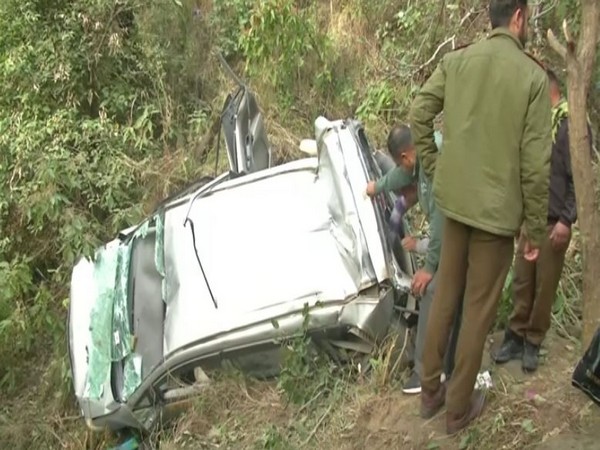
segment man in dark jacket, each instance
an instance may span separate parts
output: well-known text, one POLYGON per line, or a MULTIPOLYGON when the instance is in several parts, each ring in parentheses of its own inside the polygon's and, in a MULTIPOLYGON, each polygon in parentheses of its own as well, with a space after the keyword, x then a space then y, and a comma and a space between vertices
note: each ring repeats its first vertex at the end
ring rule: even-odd
MULTIPOLYGON (((541 245, 538 260, 532 263, 523 258, 523 240, 519 240, 515 263, 513 285, 513 309, 503 344, 493 357, 497 363, 504 363, 512 359, 522 359, 523 371, 530 372, 537 370, 540 345, 551 325, 551 313, 562 271, 566 252, 571 238, 571 226, 576 221, 577 215, 569 145, 568 116, 568 106, 566 100, 561 96, 560 85, 555 73, 548 69, 552 110, 552 148, 547 230, 547 234, 541 245)), ((588 137, 591 131, 588 127, 588 137)))
POLYGON ((547 77, 544 70, 524 52, 529 11, 526 0, 491 0, 489 10, 493 30, 489 36, 474 44, 445 55, 414 101, 411 111, 411 124, 416 149, 427 175, 433 178, 435 201, 445 217, 437 285, 430 312, 424 347, 421 404, 421 417, 432 417, 447 403, 446 425, 448 434, 457 433, 482 413, 486 393, 473 389, 481 364, 486 337, 494 322, 505 279, 514 257, 514 238, 523 224, 526 235, 523 254, 527 260, 535 260, 546 234, 551 142, 551 109, 547 77), (444 356, 454 316, 463 297, 462 323, 457 344, 454 371, 447 388, 440 381, 444 356), (433 137, 435 116, 444 111, 444 151, 438 154, 433 137))

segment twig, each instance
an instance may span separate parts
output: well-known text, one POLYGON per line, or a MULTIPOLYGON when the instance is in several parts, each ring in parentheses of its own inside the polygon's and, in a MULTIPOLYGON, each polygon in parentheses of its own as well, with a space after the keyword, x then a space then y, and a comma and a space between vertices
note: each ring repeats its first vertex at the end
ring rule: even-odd
MULTIPOLYGON (((536 37, 538 47, 543 41, 543 34, 541 29, 540 24, 538 19, 531 20, 532 24, 533 23, 534 34, 536 37)), ((532 9, 533 13, 532 13, 534 17, 539 15, 539 12, 542 10, 543 6, 543 2, 540 1, 540 3, 530 6, 534 9, 532 9)))
POLYGON ((500 376, 499 380, 502 385, 502 386, 505 396, 508 392, 507 387, 505 381, 504 383, 504 379, 501 377, 500 376))
POLYGON ((398 357, 395 362, 390 373, 395 373, 405 352, 408 341, 408 334, 409 330, 410 329, 406 328, 404 339, 403 346, 398 357))
POLYGON ((303 411, 307 409, 307 407, 315 401, 322 395, 324 391, 323 390, 319 390, 315 396, 314 396, 303 405, 300 407, 296 415, 298 417, 303 411))
POLYGON ((47 427, 48 431, 53 435, 58 442, 62 448, 67 448, 67 446, 63 440, 58 435, 53 429, 52 427, 47 427))
POLYGON ((442 0, 441 2, 441 6, 438 18, 435 21, 435 27, 433 28, 432 39, 432 43, 434 43, 437 39, 437 35, 440 24, 443 20, 444 18, 444 14, 446 7, 446 0, 442 0))
POLYGON ((215 139, 219 134, 221 126, 221 118, 220 114, 214 114, 212 122, 210 127, 195 148, 194 155, 197 161, 203 161, 206 157, 214 145, 215 139))
POLYGON ((268 406, 268 403, 262 402, 251 397, 245 384, 243 386, 239 386, 240 389, 243 393, 247 399, 256 404, 263 406, 268 406))
POLYGON ((572 38, 568 29, 568 23, 566 19, 564 19, 562 24, 562 28, 565 39, 567 43, 567 45, 572 42, 573 42, 572 38))
POLYGON ((387 352, 387 357, 384 356, 383 377, 382 385, 383 383, 383 385, 387 384, 387 379, 390 374, 391 376, 391 374, 388 370, 388 368, 393 351, 395 347, 395 342, 394 342, 388 347, 387 352))
MULTIPOLYGON (((549 13, 551 11, 558 5, 558 0, 554 0, 554 3, 548 7, 544 10, 541 11, 532 17, 530 20, 534 22, 538 20, 549 13)), ((541 7, 541 2, 540 5, 541 7)))
POLYGON ((547 36, 548 42, 551 48, 556 52, 564 59, 566 59, 567 54, 567 50, 565 46, 560 43, 555 35, 551 29, 549 29, 547 33, 547 36))
POLYGON ((468 18, 475 12, 474 9, 470 9, 461 20, 459 24, 459 27, 462 27, 468 18))
POLYGON ((333 407, 334 403, 332 401, 329 406, 325 412, 321 417, 309 435, 307 439, 303 442, 302 447, 306 446, 312 439, 318 430, 318 429, 324 420, 329 414, 331 411, 333 407))
POLYGON ((59 418, 54 420, 57 421, 55 422, 60 423, 66 421, 79 421, 82 419, 81 415, 75 415, 73 416, 59 416, 59 418))
POLYGON ((106 22, 106 26, 103 33, 99 44, 95 50, 94 58, 97 64, 97 56, 100 51, 104 46, 104 42, 111 31, 111 27, 117 16, 122 10, 118 2, 114 3, 108 22, 106 22))
MULTIPOLYGON (((437 30, 442 19, 446 0, 442 0, 440 12, 439 17, 435 15, 432 19, 431 26, 427 29, 430 30, 433 28, 433 39, 434 43, 436 39, 437 30)), ((418 60, 425 45, 430 36, 429 32, 425 33, 420 45, 415 56, 415 59, 418 60)))
POLYGON ((418 72, 430 64, 434 61, 441 50, 441 49, 449 43, 452 43, 452 47, 454 50, 455 46, 455 35, 454 35, 447 39, 439 45, 432 56, 425 62, 419 66, 416 72, 418 72))

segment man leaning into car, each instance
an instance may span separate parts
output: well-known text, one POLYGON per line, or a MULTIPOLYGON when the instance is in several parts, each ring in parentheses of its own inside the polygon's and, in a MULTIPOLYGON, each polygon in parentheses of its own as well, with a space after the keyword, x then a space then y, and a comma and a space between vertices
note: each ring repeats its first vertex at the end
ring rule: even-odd
MULTIPOLYGON (((394 126, 389 134, 387 143, 388 151, 397 166, 376 182, 372 181, 367 184, 367 195, 372 197, 383 192, 397 191, 416 184, 417 198, 412 198, 408 194, 402 195, 397 200, 391 220, 399 221, 406 210, 413 206, 418 200, 422 210, 426 216, 429 224, 429 239, 425 253, 425 259, 424 266, 415 273, 412 282, 412 290, 415 295, 420 297, 415 354, 415 369, 403 387, 403 392, 409 394, 418 394, 422 390, 420 382, 425 331, 427 327, 427 319, 436 284, 436 274, 439 260, 441 244, 441 235, 443 219, 436 207, 431 188, 432 184, 430 178, 426 176, 416 154, 410 128, 405 125, 394 126)), ((409 236, 403 239, 402 244, 405 249, 411 251, 422 251, 424 242, 409 236)), ((449 377, 452 369, 455 339, 451 338, 446 357, 445 376, 449 377)), ((441 134, 436 133, 436 143, 439 150, 441 146, 441 134)), ((456 320, 460 320, 460 315, 456 314, 456 320)), ((453 336, 457 335, 456 331, 453 336)))

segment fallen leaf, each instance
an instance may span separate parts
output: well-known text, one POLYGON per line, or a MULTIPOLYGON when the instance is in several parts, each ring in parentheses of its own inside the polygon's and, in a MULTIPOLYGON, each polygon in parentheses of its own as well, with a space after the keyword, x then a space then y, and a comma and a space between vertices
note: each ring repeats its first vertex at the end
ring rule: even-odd
POLYGON ((522 429, 529 433, 533 433, 535 430, 533 423, 531 419, 525 419, 521 424, 522 429))

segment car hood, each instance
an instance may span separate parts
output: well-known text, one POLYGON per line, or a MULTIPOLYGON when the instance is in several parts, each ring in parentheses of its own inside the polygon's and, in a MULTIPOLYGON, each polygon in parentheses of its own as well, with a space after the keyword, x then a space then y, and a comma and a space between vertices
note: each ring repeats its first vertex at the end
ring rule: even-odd
POLYGON ((323 118, 317 122, 323 129, 317 131, 319 157, 299 160, 222 183, 205 196, 196 199, 191 207, 183 205, 167 210, 165 215, 164 254, 166 279, 165 355, 185 346, 246 326, 302 310, 305 303, 311 305, 342 301, 358 295, 362 290, 391 278, 373 204, 364 194, 367 182, 367 176, 360 150, 352 132, 343 121, 330 122, 323 118))
POLYGON ((328 193, 316 177, 317 159, 308 158, 222 184, 208 196, 197 199, 189 213, 190 222, 185 226, 187 205, 167 211, 165 218, 165 260, 167 308, 165 323, 165 354, 185 345, 244 326, 302 309, 304 303, 326 302, 344 299, 377 282, 373 267, 360 256, 366 249, 360 248, 361 240, 349 241, 332 221, 328 209, 328 193))

